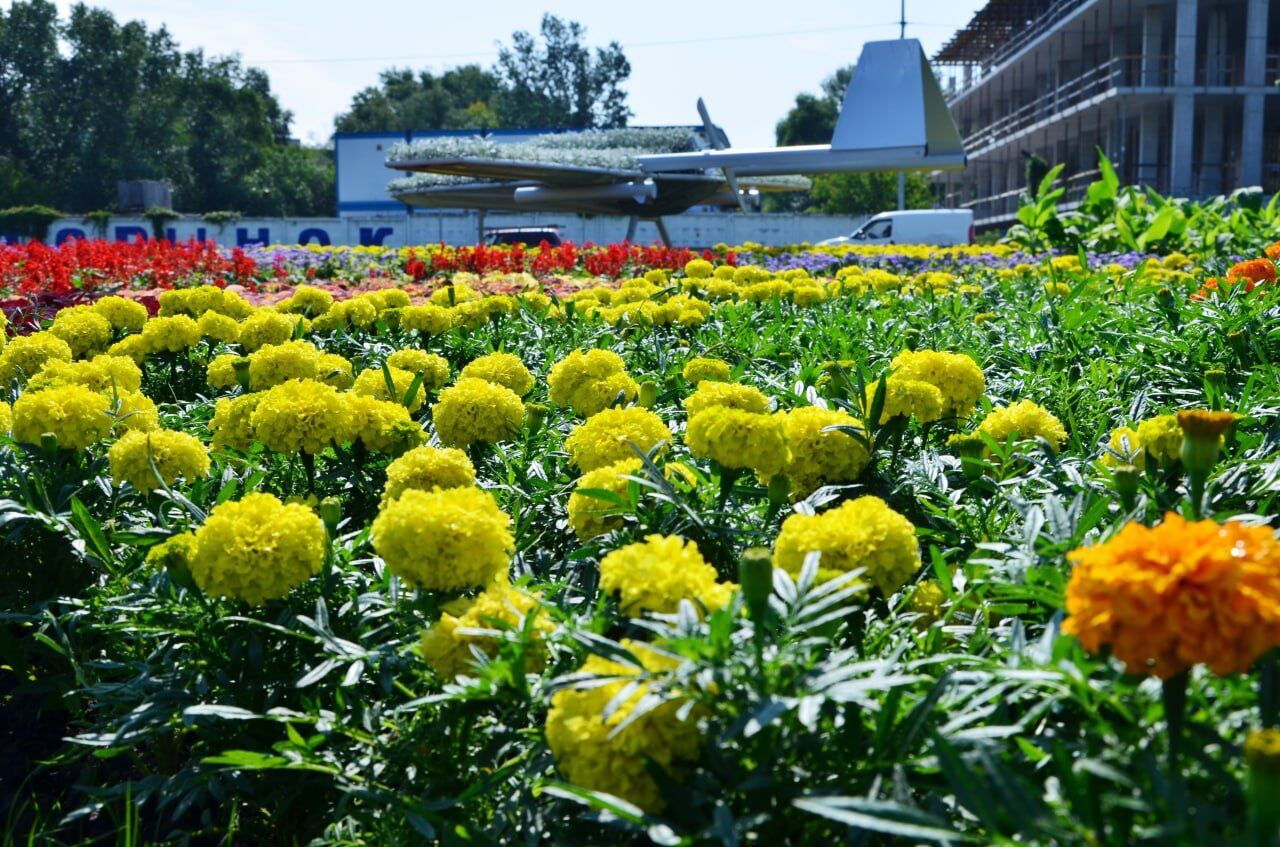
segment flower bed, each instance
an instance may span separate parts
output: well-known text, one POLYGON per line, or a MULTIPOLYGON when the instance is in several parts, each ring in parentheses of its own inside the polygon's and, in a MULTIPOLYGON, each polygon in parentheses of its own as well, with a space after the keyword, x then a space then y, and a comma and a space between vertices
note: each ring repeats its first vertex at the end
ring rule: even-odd
POLYGON ((1276 646, 1280 646, 1280 550, 1269 522, 1277 509, 1275 271, 1271 257, 1028 256, 1009 249, 834 250, 770 257, 752 248, 694 253, 622 245, 549 250, 252 248, 226 255, 197 244, 7 248, 5 284, 29 297, 0 354, 0 452, 5 754, 27 778, 11 789, 10 828, 37 843, 133 838, 146 843, 348 844, 455 843, 1125 843, 1234 841, 1274 834, 1276 646), (788 263, 798 256, 835 258, 816 273, 788 263))

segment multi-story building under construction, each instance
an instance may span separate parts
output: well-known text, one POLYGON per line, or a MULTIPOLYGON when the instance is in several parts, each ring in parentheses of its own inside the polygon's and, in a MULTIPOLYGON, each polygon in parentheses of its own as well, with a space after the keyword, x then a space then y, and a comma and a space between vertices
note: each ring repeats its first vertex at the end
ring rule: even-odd
POLYGON ((933 58, 970 158, 964 172, 939 175, 940 205, 973 208, 978 226, 1008 224, 1026 185, 1026 161, 1034 154, 1053 164, 1063 163, 1067 200, 1077 199, 1098 174, 1096 149, 1103 149, 1124 183, 1147 185, 1163 194, 1190 197, 1227 193, 1241 186, 1260 185, 1270 193, 1280 189, 1280 2, 1255 0, 991 0, 933 58))

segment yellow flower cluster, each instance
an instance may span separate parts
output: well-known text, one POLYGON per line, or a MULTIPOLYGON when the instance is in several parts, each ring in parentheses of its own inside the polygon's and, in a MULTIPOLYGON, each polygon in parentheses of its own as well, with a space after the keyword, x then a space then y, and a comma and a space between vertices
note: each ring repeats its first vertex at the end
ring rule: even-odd
POLYGON ((277 311, 300 314, 313 319, 326 312, 333 306, 334 298, 328 291, 308 285, 300 285, 295 287, 292 295, 276 303, 275 307, 277 311))
POLYGON ((113 329, 132 332, 139 332, 148 318, 148 312, 145 306, 137 301, 115 295, 110 295, 96 300, 92 307, 96 313, 106 319, 113 329))
POLYGON ((784 469, 790 479, 793 497, 805 497, 821 486, 854 482, 870 462, 869 443, 841 430, 825 431, 827 427, 836 426, 852 427, 865 432, 862 422, 845 412, 809 406, 782 413, 785 437, 791 456, 784 469))
POLYGON ((112 324, 89 306, 74 306, 60 310, 47 331, 66 342, 70 348, 74 358, 87 358, 105 350, 111 342, 112 324))
POLYGON ((382 494, 383 508, 407 490, 428 490, 471 487, 476 484, 476 472, 470 460, 463 451, 453 448, 438 448, 422 446, 408 451, 390 463, 386 470, 387 479, 382 494))
POLYGON ((223 389, 230 388, 238 384, 237 368, 248 368, 249 358, 229 353, 227 354, 220 354, 211 359, 206 367, 206 382, 209 387, 217 389, 223 389))
POLYGON ((13 418, 11 405, 0 400, 0 435, 6 436, 12 432, 13 418))
POLYGON ((186 289, 173 289, 164 291, 159 294, 159 315, 163 317, 183 315, 193 317, 198 317, 208 312, 215 312, 239 320, 246 318, 254 312, 254 307, 238 294, 215 286, 200 286, 186 289))
POLYGON ((292 380, 313 380, 317 379, 320 351, 309 342, 297 340, 276 344, 265 344, 248 355, 250 389, 256 391, 265 390, 292 380))
POLYGON ((458 591, 487 585, 505 575, 514 549, 514 541, 509 528, 510 520, 488 493, 477 488, 448 488, 429 491, 407 490, 385 505, 373 522, 371 534, 374 548, 392 572, 413 585, 430 590, 458 591))
MULTIPOLYGON (((589 687, 563 689, 553 695, 545 726, 546 740, 561 772, 571 783, 584 788, 617 796, 651 812, 660 812, 666 805, 646 765, 647 759, 672 776, 679 777, 686 766, 699 756, 702 739, 695 717, 680 699, 672 698, 632 719, 636 706, 651 693, 649 683, 640 679, 641 669, 591 655, 580 670, 582 674, 616 679, 589 687), (625 688, 631 693, 621 703, 614 702, 625 688)), ((639 643, 624 639, 622 645, 640 661, 645 672, 656 673, 672 670, 676 662, 639 643)))
POLYGON ((782 416, 762 414, 724 406, 712 406, 691 417, 685 436, 686 444, 692 454, 714 460, 725 468, 750 468, 765 480, 783 469, 792 458, 782 416))
POLYGON ((635 448, 646 454, 661 444, 661 453, 666 451, 672 439, 671 432, 657 415, 643 408, 632 407, 623 409, 607 409, 590 417, 572 430, 564 445, 572 463, 584 472, 636 457, 635 448))
POLYGON ((452 328, 453 320, 449 309, 435 304, 405 306, 400 313, 400 323, 403 328, 412 331, 420 332, 427 335, 438 335, 452 328))
POLYGON ((30 444, 39 444, 46 433, 56 437, 58 446, 64 449, 83 449, 103 439, 111 432, 113 420, 109 412, 108 398, 81 385, 69 384, 40 391, 24 393, 15 400, 12 409, 12 437, 17 441, 30 444))
MULTIPOLYGON (((295 330, 295 320, 293 316, 279 313, 269 309, 259 309, 240 322, 238 342, 243 349, 250 352, 269 344, 282 344, 294 337, 295 330)), ((148 322, 148 326, 153 322, 148 322)))
POLYGON ((1140 421, 1136 431, 1138 444, 1146 454, 1162 465, 1170 466, 1180 461, 1183 431, 1178 422, 1176 414, 1166 414, 1140 421))
POLYGON ((1017 440, 1044 439, 1055 453, 1061 448, 1067 437, 1066 431, 1060 420, 1046 409, 1029 400, 1021 400, 1009 406, 993 409, 978 426, 978 431, 986 434, 1000 444, 1012 438, 1017 440))
POLYGON ((13 337, 0 352, 0 386, 7 388, 14 382, 24 382, 38 372, 49 360, 72 361, 72 352, 70 346, 60 338, 48 332, 38 332, 30 335, 13 337))
POLYGON ((707 409, 716 406, 731 408, 758 414, 767 414, 770 410, 770 403, 768 397, 754 387, 740 384, 709 380, 705 380, 698 383, 696 390, 684 399, 683 404, 690 419, 707 409))
POLYGON ((1075 550, 1068 556, 1074 567, 1066 593, 1067 618, 1062 627, 1093 654, 1108 646, 1130 673, 1145 673, 1167 678, 1202 663, 1220 675, 1245 672, 1258 657, 1280 645, 1280 544, 1269 527, 1228 522, 1220 525, 1211 520, 1190 522, 1171 512, 1153 529, 1132 522, 1105 543, 1075 550))
POLYGON ((216 449, 226 448, 247 452, 252 448, 255 439, 252 417, 264 394, 258 393, 231 398, 224 398, 217 401, 213 417, 209 425, 212 435, 212 446, 216 449))
POLYGON ((343 443, 353 435, 353 419, 351 407, 335 388, 313 380, 291 380, 263 392, 252 413, 250 420, 255 438, 269 449, 283 453, 318 453, 335 443, 343 443))
POLYGON ((189 565, 192 578, 204 593, 213 597, 232 597, 254 605, 284 596, 318 572, 323 564, 327 542, 323 523, 317 515, 305 506, 285 503, 267 493, 252 493, 237 501, 228 501, 215 506, 195 534, 193 550, 189 565))
POLYGON ((448 446, 466 447, 478 443, 495 443, 512 439, 520 432, 523 423, 524 407, 519 395, 503 385, 472 377, 463 376, 454 385, 442 391, 432 409, 432 420, 441 442, 448 446))
POLYGON ((548 376, 549 398, 553 405, 570 407, 579 415, 589 417, 615 404, 620 394, 626 403, 634 400, 639 390, 636 381, 625 373, 623 359, 612 351, 596 349, 588 351, 575 350, 552 367, 548 376))
POLYGON ((879 422, 882 426, 895 418, 913 417, 923 424, 941 419, 946 403, 942 393, 937 386, 921 380, 905 378, 896 374, 892 374, 885 379, 867 385, 866 398, 866 408, 869 414, 880 385, 884 385, 884 403, 879 422))
POLYGON ((899 379, 925 382, 937 388, 941 393, 943 401, 942 416, 964 418, 971 414, 978 400, 985 393, 986 383, 982 370, 972 358, 964 354, 926 350, 914 351, 903 351, 891 361, 892 374, 899 379))
POLYGON ((423 389, 435 390, 446 384, 451 376, 451 369, 448 361, 439 355, 412 348, 405 348, 393 352, 386 360, 389 368, 402 370, 414 375, 423 375, 423 389))
POLYGON ((882 499, 864 495, 818 515, 793 514, 785 520, 775 541, 774 564, 794 575, 799 575, 808 554, 820 553, 818 579, 824 581, 861 568, 886 597, 898 590, 919 570, 921 562, 914 526, 902 515, 889 508, 882 499))
POLYGON ((210 462, 207 450, 199 439, 186 433, 163 429, 152 432, 129 431, 109 448, 108 457, 113 478, 117 484, 129 483, 138 491, 148 491, 166 485, 173 485, 180 477, 190 482, 208 475, 210 462))
POLYGON ((472 598, 461 598, 446 605, 439 620, 424 632, 419 642, 419 653, 440 677, 451 680, 468 671, 477 661, 476 652, 492 657, 497 651, 501 631, 520 632, 532 615, 531 633, 534 650, 525 657, 531 660, 525 670, 540 671, 545 661, 540 640, 554 629, 545 612, 538 611, 541 597, 538 593, 525 591, 500 581, 472 598))
POLYGON ((184 315, 177 315, 169 317, 158 317, 148 320, 139 335, 141 347, 145 353, 178 352, 194 346, 199 343, 201 336, 197 323, 191 318, 184 315))
POLYGON ((349 394, 344 397, 351 413, 354 437, 370 451, 383 453, 396 454, 422 444, 426 439, 426 434, 418 424, 412 420, 407 409, 403 405, 356 394, 349 394))
POLYGON ((56 359, 47 360, 26 385, 26 391, 34 391, 66 385, 80 385, 107 396, 130 394, 139 391, 143 373, 131 358, 106 354, 101 354, 91 359, 72 362, 56 359))
POLYGON ((577 482, 575 491, 570 495, 567 508, 569 524, 579 539, 585 541, 603 534, 621 526, 622 522, 620 515, 603 513, 618 508, 619 504, 587 492, 610 492, 624 502, 631 482, 627 477, 640 473, 643 463, 638 456, 597 468, 583 475, 577 482))
POLYGON ((508 388, 517 395, 522 397, 530 391, 534 383, 534 377, 518 356, 509 353, 497 352, 479 357, 466 365, 460 373, 459 378, 476 378, 508 388))
MULTIPOLYGON (((353 393, 397 403, 405 403, 410 389, 414 384, 416 377, 412 372, 388 365, 385 371, 380 368, 363 370, 357 376, 351 389, 353 393), (391 388, 387 383, 387 372, 391 377, 391 388)), ((418 411, 426 402, 426 383, 425 378, 407 403, 407 408, 412 412, 418 411)))
POLYGON ((682 376, 685 381, 695 386, 705 380, 710 380, 720 382, 729 382, 731 378, 731 369, 727 362, 717 358, 701 357, 694 357, 685 364, 682 370, 682 376))
POLYGON ((734 586, 718 582, 715 569, 705 561, 694 543, 675 536, 648 535, 643 541, 626 545, 609 553, 600 562, 600 589, 606 593, 617 596, 622 613, 630 617, 640 617, 644 612, 674 613, 682 600, 689 600, 709 610, 715 610, 726 606, 732 598, 734 586))

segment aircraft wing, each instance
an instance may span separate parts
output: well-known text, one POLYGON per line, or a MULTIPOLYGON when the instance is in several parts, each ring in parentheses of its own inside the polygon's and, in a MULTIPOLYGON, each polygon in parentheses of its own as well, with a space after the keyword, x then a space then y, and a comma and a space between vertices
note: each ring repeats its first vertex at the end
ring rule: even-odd
POLYGON ((387 166, 395 170, 438 173, 487 180, 529 180, 552 185, 588 185, 613 183, 623 180, 642 179, 644 175, 639 169, 626 169, 492 158, 462 156, 445 158, 437 157, 414 160, 389 162, 387 166))

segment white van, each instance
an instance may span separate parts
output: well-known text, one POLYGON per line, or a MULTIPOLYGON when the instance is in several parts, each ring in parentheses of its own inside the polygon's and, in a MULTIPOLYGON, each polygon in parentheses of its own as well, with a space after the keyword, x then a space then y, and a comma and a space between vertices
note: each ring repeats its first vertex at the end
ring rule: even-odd
POLYGON ((962 209, 935 209, 885 212, 875 215, 850 235, 838 237, 819 242, 818 246, 826 246, 846 244, 919 244, 945 246, 974 243, 974 218, 972 210, 962 209))

